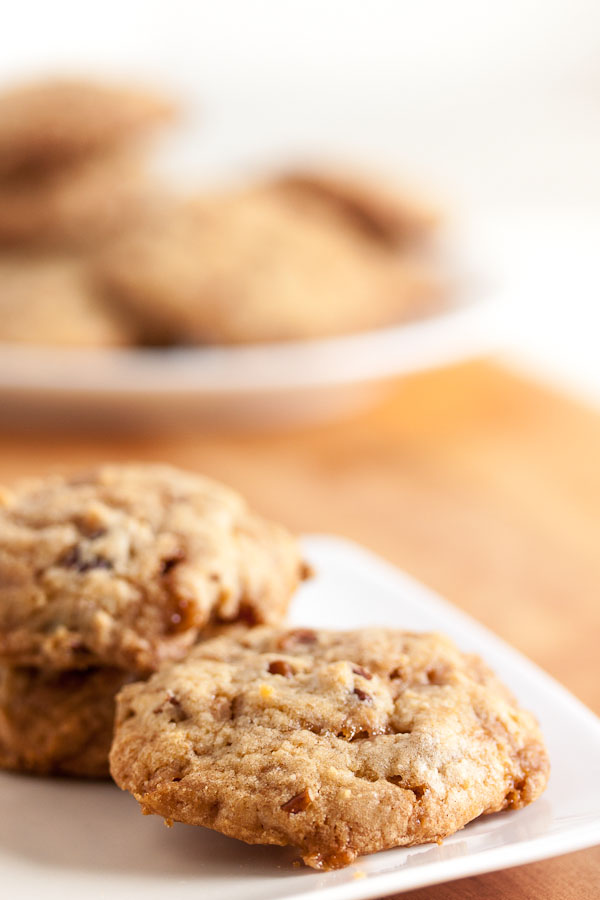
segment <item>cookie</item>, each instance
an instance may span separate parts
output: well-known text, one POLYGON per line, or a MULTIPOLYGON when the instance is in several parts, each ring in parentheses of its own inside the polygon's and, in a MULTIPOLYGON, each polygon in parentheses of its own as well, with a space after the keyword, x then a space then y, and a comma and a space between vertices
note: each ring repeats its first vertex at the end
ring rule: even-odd
POLYGON ((129 342, 131 336, 124 322, 100 299, 90 283, 83 265, 72 259, 12 254, 0 257, 0 342, 26 342, 35 344, 92 347, 124 345, 129 342))
POLYGON ((326 211, 300 210, 286 199, 285 192, 259 189, 208 201, 192 202, 172 210, 171 214, 128 234, 97 261, 98 280, 108 294, 130 311, 150 341, 184 343, 240 343, 300 339, 349 333, 390 324, 425 312, 440 293, 432 272, 411 256, 395 254, 326 211))
POLYGON ((432 207, 407 193, 402 194, 374 180, 350 173, 338 174, 315 171, 300 171, 283 175, 273 183, 274 188, 286 192, 289 200, 298 204, 318 204, 336 211, 341 218, 370 237, 392 247, 420 241, 429 237, 438 222, 439 215, 432 207))
POLYGON ((112 739, 116 693, 134 677, 117 669, 101 668, 79 671, 50 672, 31 668, 0 666, 0 768, 39 774, 57 774, 96 777, 108 776, 108 754, 112 739))
POLYGON ((64 669, 112 666, 139 673, 151 672, 164 660, 181 657, 209 625, 241 620, 247 623, 280 622, 303 570, 298 545, 285 529, 254 514, 236 492, 206 478, 165 465, 110 465, 71 476, 56 476, 24 483, 0 495, 0 659, 4 664, 64 669))
POLYGON ((0 244, 10 248, 37 247, 65 250, 88 248, 116 236, 122 231, 134 225, 139 218, 145 219, 163 200, 163 192, 157 183, 151 182, 135 160, 121 156, 108 156, 90 160, 65 168, 39 172, 27 172, 11 179, 0 180, 0 244))
POLYGON ((200 645, 182 662, 165 668, 146 683, 125 687, 118 698, 115 737, 110 755, 111 773, 119 786, 135 795, 144 812, 195 825, 202 825, 247 842, 297 846, 307 865, 324 869, 345 866, 361 854, 444 839, 481 814, 521 807, 536 799, 547 785, 548 757, 534 716, 519 709, 509 693, 477 658, 463 655, 443 636, 378 629, 344 632, 256 628, 237 640, 222 638, 200 645))
POLYGON ((150 129, 172 117, 174 109, 171 103, 164 98, 148 91, 78 80, 60 79, 49 80, 18 86, 0 95, 0 176, 60 166, 111 150, 142 135, 150 129))

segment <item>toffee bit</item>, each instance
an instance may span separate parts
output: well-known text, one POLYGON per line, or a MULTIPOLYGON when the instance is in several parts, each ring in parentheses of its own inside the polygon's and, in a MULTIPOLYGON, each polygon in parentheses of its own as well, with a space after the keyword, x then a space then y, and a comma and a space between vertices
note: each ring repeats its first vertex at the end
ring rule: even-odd
MULTIPOLYGON (((250 603, 245 602, 241 602, 239 606, 238 613, 235 620, 245 624, 249 627, 253 627, 258 624, 260 624, 260 619, 257 610, 254 609, 250 603)), ((230 598, 230 592, 224 589, 219 598, 220 602, 224 603, 230 598)))
POLYGON ((187 598, 178 596, 172 599, 172 604, 167 611, 167 619, 166 624, 167 632, 171 634, 175 634, 200 625, 204 623, 200 619, 199 614, 193 603, 190 603, 187 598))
POLYGON ((372 702, 372 696, 358 687, 354 689, 353 693, 357 696, 360 701, 372 702))
POLYGON ((448 676, 447 670, 444 668, 435 668, 435 667, 427 670, 425 674, 428 684, 441 685, 445 684, 448 676))
POLYGON ((315 571, 313 567, 308 563, 306 561, 302 561, 300 565, 299 575, 301 580, 307 580, 315 576, 315 571))
POLYGON ((312 794, 309 788, 305 788, 302 792, 296 795, 281 805, 280 809, 293 815, 300 813, 306 810, 313 800, 312 794))
POLYGON ((291 665, 285 660, 274 660, 269 664, 268 669, 269 673, 282 676, 288 678, 292 678, 294 674, 294 671, 291 665))
POLYGON ((371 680, 373 676, 371 672, 364 668, 360 666, 353 666, 352 671, 353 673, 362 677, 368 680, 371 680))

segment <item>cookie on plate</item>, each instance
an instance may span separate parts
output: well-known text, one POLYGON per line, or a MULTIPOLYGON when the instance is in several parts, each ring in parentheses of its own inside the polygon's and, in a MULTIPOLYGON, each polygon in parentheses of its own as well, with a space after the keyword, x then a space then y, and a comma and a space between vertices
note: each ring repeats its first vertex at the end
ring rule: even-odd
POLYGON ((109 151, 139 137, 152 128, 171 118, 174 110, 172 104, 163 97, 146 90, 74 79, 49 79, 36 83, 19 85, 0 94, 0 177, 63 165, 109 151))
POLYGON ((290 193, 273 185, 221 197, 189 202, 127 234, 100 256, 96 270, 103 289, 135 317, 140 328, 146 328, 148 340, 160 343, 240 343, 300 339, 349 333, 386 325, 424 313, 439 295, 439 286, 430 269, 411 255, 392 252, 382 242, 373 240, 322 204, 300 205, 290 199, 290 193))
POLYGON ((247 842, 297 846, 308 866, 334 869, 348 864, 359 854, 431 841, 441 841, 481 814, 522 807, 539 797, 548 779, 548 757, 534 716, 522 709, 479 659, 461 654, 449 640, 436 634, 417 634, 378 628, 351 632, 276 629, 260 627, 235 640, 221 637, 195 648, 184 661, 164 668, 146 683, 126 686, 119 695, 114 741, 111 751, 111 772, 118 785, 134 795, 144 811, 189 824, 202 825, 247 842))
POLYGON ((91 347, 125 345, 132 337, 125 324, 98 296, 86 275, 85 267, 76 260, 58 257, 35 257, 28 254, 0 256, 0 342, 25 342, 34 344, 91 347))
POLYGON ((105 465, 89 472, 25 482, 2 492, 0 499, 0 660, 7 665, 46 667, 56 670, 109 666, 146 675, 163 661, 181 657, 208 626, 239 620, 249 623, 278 623, 284 616, 292 593, 304 571, 297 543, 285 529, 256 515, 236 492, 207 478, 164 465, 105 465))
POLYGON ((112 739, 115 708, 115 696, 121 687, 135 678, 131 674, 112 668, 97 668, 86 670, 53 672, 33 668, 0 666, 0 768, 42 774, 57 774, 105 778, 108 774, 108 754, 112 739))

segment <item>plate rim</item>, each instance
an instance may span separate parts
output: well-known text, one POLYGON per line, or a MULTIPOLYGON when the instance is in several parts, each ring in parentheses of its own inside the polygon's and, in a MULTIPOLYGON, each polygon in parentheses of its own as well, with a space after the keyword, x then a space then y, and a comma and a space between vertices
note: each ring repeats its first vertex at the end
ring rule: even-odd
POLYGON ((320 387, 338 387, 351 384, 373 382, 446 364, 476 355, 484 355, 499 347, 493 324, 498 298, 491 295, 459 303, 428 316, 381 328, 352 334, 308 340, 246 345, 162 348, 98 348, 58 347, 0 342, 0 391, 51 393, 64 396, 160 396, 204 394, 208 396, 245 395, 261 392, 277 394, 320 387))

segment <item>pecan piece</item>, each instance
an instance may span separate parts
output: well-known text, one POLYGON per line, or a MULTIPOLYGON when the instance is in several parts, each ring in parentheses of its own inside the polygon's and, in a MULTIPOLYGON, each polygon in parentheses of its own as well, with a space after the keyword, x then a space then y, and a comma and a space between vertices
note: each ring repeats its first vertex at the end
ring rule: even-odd
POLYGON ((352 671, 354 674, 359 675, 368 680, 371 680, 373 676, 371 672, 361 666, 353 666, 352 671))
POLYGON ((353 693, 357 696, 360 701, 368 702, 372 702, 372 696, 358 687, 354 689, 353 693))
POLYGON ((289 678, 293 677, 294 671, 291 665, 286 660, 274 660, 269 664, 268 669, 269 673, 289 678))
POLYGON ((294 815, 305 811, 313 800, 312 794, 309 788, 305 788, 302 792, 296 795, 281 805, 281 809, 284 811, 294 815))

